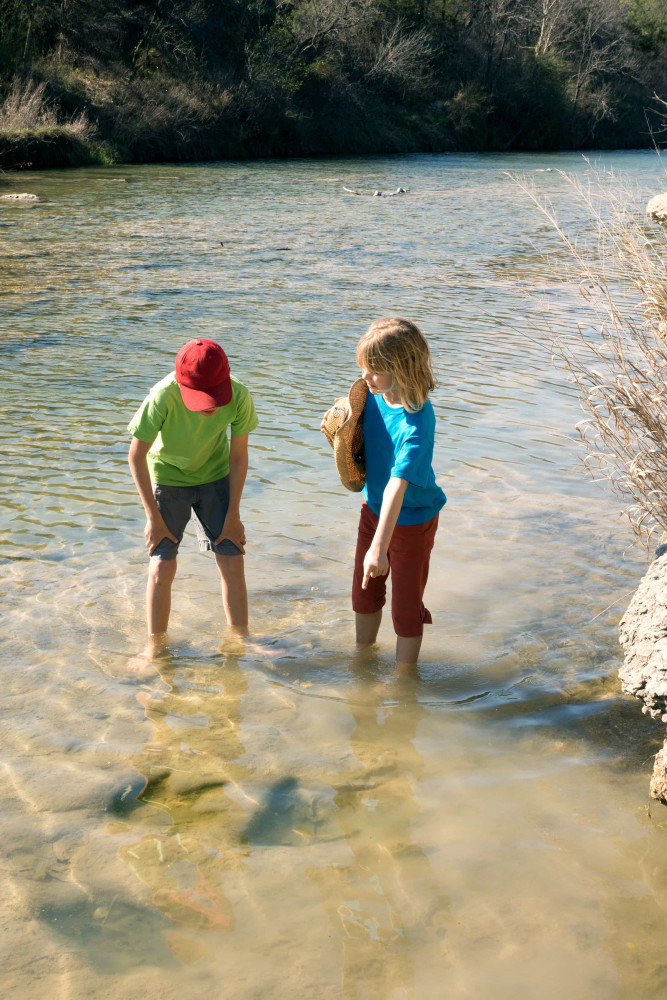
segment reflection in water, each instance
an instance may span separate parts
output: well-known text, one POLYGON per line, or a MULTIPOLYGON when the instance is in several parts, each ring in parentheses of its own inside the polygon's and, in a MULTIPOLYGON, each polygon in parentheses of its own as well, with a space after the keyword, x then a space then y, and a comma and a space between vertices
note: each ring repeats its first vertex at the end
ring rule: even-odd
POLYGON ((349 706, 356 724, 350 741, 359 765, 346 772, 341 783, 334 781, 336 818, 354 858, 350 864, 313 869, 308 874, 321 890, 324 906, 335 931, 341 936, 343 953, 342 976, 343 995, 350 1000, 365 997, 381 1000, 415 996, 415 955, 441 951, 450 901, 439 888, 426 852, 414 842, 410 824, 417 811, 413 788, 422 775, 423 761, 413 742, 419 722, 429 713, 416 699, 416 680, 405 676, 395 679, 389 690, 382 685, 373 659, 362 655, 354 665, 358 680, 349 693, 349 706))
MULTIPOLYGON (((147 781, 138 798, 138 805, 128 818, 129 827, 140 834, 140 839, 119 849, 122 858, 151 890, 150 901, 179 931, 230 932, 235 926, 233 909, 220 884, 223 871, 242 868, 247 850, 241 843, 242 809, 227 793, 248 771, 234 762, 244 751, 239 738, 240 702, 248 686, 235 658, 227 657, 223 665, 201 666, 178 670, 178 663, 167 656, 155 661, 167 689, 161 696, 142 689, 138 698, 155 730, 154 737, 132 761, 147 781)), ((191 961, 205 954, 204 945, 181 934, 167 937, 167 944, 182 961, 191 961)))

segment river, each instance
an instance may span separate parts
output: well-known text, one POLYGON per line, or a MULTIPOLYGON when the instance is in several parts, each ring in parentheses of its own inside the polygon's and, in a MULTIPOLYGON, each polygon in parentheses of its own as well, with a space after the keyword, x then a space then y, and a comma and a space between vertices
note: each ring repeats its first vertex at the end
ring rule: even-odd
MULTIPOLYGON (((579 233, 588 225, 561 170, 595 181, 596 166, 577 155, 466 155, 94 168, 4 176, 2 191, 33 191, 39 203, 0 202, 0 273, 4 433, 0 554, 3 598, 1 740, 3 999, 318 1000, 633 1000, 665 997, 667 973, 662 956, 667 902, 667 834, 663 807, 647 808, 648 776, 663 733, 619 690, 617 623, 647 563, 612 497, 582 474, 577 442, 578 398, 551 356, 551 335, 568 336, 586 316, 582 300, 558 270, 566 255, 557 236, 508 175, 524 174, 579 233), (391 624, 384 622, 377 656, 365 663, 355 658, 349 592, 359 498, 342 490, 319 424, 321 414, 355 379, 354 346, 372 319, 391 313, 412 318, 428 335, 437 369, 435 474, 446 493, 426 597, 431 613, 417 678, 393 676, 391 624), (222 613, 215 565, 197 552, 192 528, 187 529, 174 590, 170 651, 155 675, 134 676, 126 663, 143 646, 144 518, 126 466, 128 420, 152 384, 168 373, 180 344, 200 335, 223 343, 235 374, 251 389, 261 423, 250 439, 251 466, 243 507, 252 626, 260 648, 221 653, 222 613), (371 197, 401 186, 405 196, 371 197)), ((652 152, 600 153, 595 161, 651 195, 666 187, 660 161, 652 152)))

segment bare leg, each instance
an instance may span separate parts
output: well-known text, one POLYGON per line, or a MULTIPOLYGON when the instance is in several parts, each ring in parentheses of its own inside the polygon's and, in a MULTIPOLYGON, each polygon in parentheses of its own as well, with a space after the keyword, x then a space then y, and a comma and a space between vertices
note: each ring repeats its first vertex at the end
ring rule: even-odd
POLYGON ((151 558, 149 565, 146 598, 147 628, 149 636, 161 635, 166 632, 168 627, 171 605, 171 590, 173 581, 176 574, 177 560, 164 560, 157 558, 151 558))
POLYGON ((416 667, 422 642, 422 636, 407 637, 397 636, 396 641, 396 666, 399 672, 408 672, 416 667))
POLYGON ((382 610, 368 614, 355 613, 355 617, 356 639, 357 645, 370 645, 375 643, 380 626, 382 617, 382 610))
POLYGON ((244 560, 242 556, 226 556, 215 553, 215 558, 221 578, 222 600, 224 612, 230 629, 241 635, 248 635, 248 603, 244 569, 244 560))
POLYGON ((278 650, 271 650, 256 642, 249 641, 247 590, 244 571, 244 561, 242 556, 224 556, 216 553, 216 561, 221 577, 222 599, 228 626, 228 630, 220 646, 220 652, 230 656, 240 656, 249 653, 271 660, 280 654, 278 650))

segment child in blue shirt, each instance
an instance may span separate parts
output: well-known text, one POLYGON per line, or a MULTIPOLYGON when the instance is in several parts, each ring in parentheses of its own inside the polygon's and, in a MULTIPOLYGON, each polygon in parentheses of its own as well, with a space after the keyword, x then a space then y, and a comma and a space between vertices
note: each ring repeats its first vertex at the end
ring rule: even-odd
POLYGON ((436 416, 427 395, 435 386, 428 344, 418 327, 406 320, 390 317, 374 321, 357 346, 356 359, 369 390, 363 412, 363 430, 366 476, 358 534, 352 590, 352 603, 356 621, 356 640, 361 647, 376 642, 386 598, 386 578, 391 570, 392 592, 392 618, 396 637, 396 663, 403 670, 417 664, 424 624, 433 621, 423 602, 431 552, 438 523, 439 512, 446 502, 445 494, 436 483, 432 465, 436 416))

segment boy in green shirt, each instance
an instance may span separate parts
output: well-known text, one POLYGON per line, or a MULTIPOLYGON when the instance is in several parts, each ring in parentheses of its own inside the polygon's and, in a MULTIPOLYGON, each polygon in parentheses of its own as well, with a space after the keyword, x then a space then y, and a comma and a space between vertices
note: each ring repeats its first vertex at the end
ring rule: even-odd
POLYGON ((147 519, 144 535, 150 558, 146 598, 148 636, 158 639, 167 632, 171 603, 171 588, 176 572, 176 557, 185 526, 194 512, 200 551, 213 551, 221 577, 223 606, 229 626, 237 633, 247 635, 248 607, 244 570, 245 530, 240 518, 240 503, 248 465, 248 435, 258 424, 249 390, 230 374, 228 359, 220 346, 209 339, 196 339, 185 344, 176 356, 175 371, 155 384, 127 427, 133 437, 127 458, 147 519))

